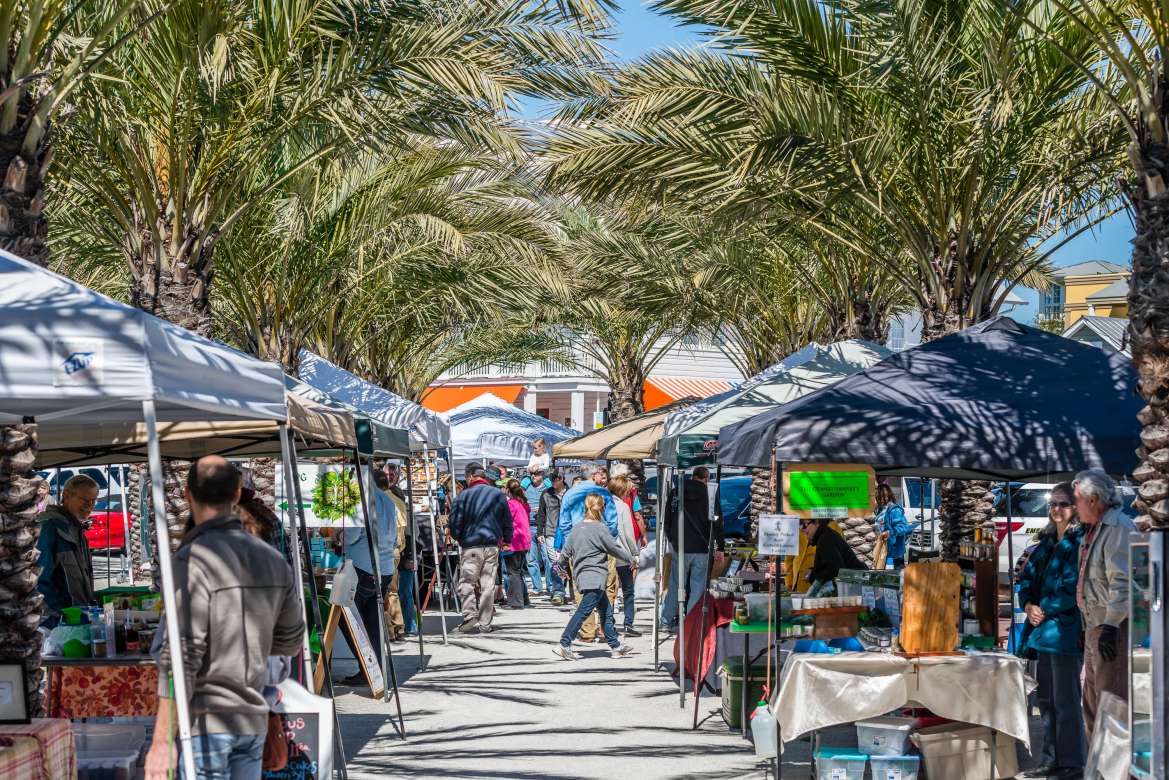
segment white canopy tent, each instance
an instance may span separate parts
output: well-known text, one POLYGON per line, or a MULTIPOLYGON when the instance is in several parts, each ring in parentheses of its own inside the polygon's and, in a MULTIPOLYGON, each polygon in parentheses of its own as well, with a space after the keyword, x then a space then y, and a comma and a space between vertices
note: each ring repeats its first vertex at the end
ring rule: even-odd
POLYGON ((484 393, 447 412, 446 416, 450 423, 452 438, 451 447, 455 463, 461 466, 472 461, 491 461, 504 464, 526 464, 532 451, 532 441, 537 438, 544 438, 550 451, 559 442, 578 436, 580 432, 517 408, 491 393, 484 393))
POLYGON ((444 448, 451 444, 451 430, 449 425, 439 414, 361 378, 306 350, 301 350, 298 375, 301 381, 318 389, 334 399, 350 405, 363 413, 392 427, 408 430, 415 450, 444 448))
MULTIPOLYGON (((284 376, 279 366, 262 362, 109 298, 5 252, 0 252, 0 409, 0 422, 34 422, 49 435, 57 425, 73 428, 80 422, 109 426, 143 421, 146 428, 156 531, 160 549, 169 550, 158 431, 158 422, 276 421, 283 441, 288 442, 284 376)), ((172 669, 184 767, 194 777, 187 684, 181 663, 172 669)), ((174 605, 174 578, 169 555, 159 560, 168 637, 171 647, 181 646, 178 618, 174 605)))

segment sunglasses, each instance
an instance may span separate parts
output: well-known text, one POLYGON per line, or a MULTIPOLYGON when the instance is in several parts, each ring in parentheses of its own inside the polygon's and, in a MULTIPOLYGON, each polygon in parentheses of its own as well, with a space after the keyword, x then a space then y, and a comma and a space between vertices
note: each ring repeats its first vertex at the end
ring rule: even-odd
POLYGON ((1069 508, 1074 506, 1074 502, 1062 501, 1049 501, 1049 508, 1069 508))

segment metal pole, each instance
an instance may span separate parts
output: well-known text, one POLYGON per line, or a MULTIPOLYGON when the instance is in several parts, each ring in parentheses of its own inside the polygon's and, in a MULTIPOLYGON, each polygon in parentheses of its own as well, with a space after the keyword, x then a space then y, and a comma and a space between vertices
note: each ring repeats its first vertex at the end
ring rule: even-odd
POLYGON ((110 574, 110 560, 111 538, 112 533, 110 528, 111 516, 111 498, 112 494, 110 484, 110 469, 108 463, 105 470, 106 490, 106 537, 105 554, 106 562, 105 566, 106 570, 106 587, 109 588, 111 583, 110 574))
POLYGON ((189 701, 183 659, 184 655, 177 611, 175 582, 169 545, 169 532, 167 528, 161 454, 158 437, 155 407, 153 399, 142 401, 148 440, 148 457, 151 474, 152 499, 159 552, 159 565, 165 613, 166 629, 172 660, 177 659, 177 663, 172 663, 173 690, 180 744, 180 758, 185 776, 191 778, 197 777, 192 746, 189 701))
MULTIPOLYGON (((1010 481, 1006 484, 1006 508, 1007 514, 1006 525, 1008 552, 1008 560, 1007 564, 1009 589, 1011 622, 1008 631, 1008 650, 1014 652, 1014 611, 1016 607, 1015 580, 1015 560, 1013 543, 1012 512, 1012 499, 1010 481)), ((997 594, 998 580, 997 575, 995 579, 996 597, 995 603, 996 609, 996 626, 995 631, 997 648, 998 616, 998 603, 997 594)))
POLYGON ((666 490, 666 468, 658 464, 656 468, 658 481, 658 487, 656 505, 655 540, 655 551, 654 594, 655 592, 654 606, 653 637, 654 655, 654 672, 658 671, 660 664, 660 626, 662 591, 662 572, 664 564, 664 544, 663 523, 665 515, 664 511, 666 490))
POLYGON ((132 540, 132 525, 129 521, 129 505, 126 484, 129 474, 129 468, 127 467, 120 471, 120 489, 122 508, 124 540, 124 554, 126 563, 124 569, 128 574, 128 581, 132 585, 134 581, 131 544, 132 540))
POLYGON ((679 682, 679 707, 685 709, 685 676, 684 671, 685 649, 685 627, 686 585, 684 548, 685 542, 685 486, 686 473, 683 468, 679 474, 678 497, 678 512, 677 519, 678 525, 674 564, 676 565, 678 626, 677 633, 678 661, 677 671, 679 682))
MULTIPOLYGON (((291 451, 291 446, 286 425, 281 422, 279 429, 282 461, 286 482, 285 497, 290 509, 289 522, 292 533, 292 547, 297 565, 293 566, 294 581, 304 609, 306 627, 309 623, 309 613, 307 603, 304 598, 303 561, 300 556, 300 540, 297 522, 298 509, 292 509, 300 503, 295 491, 294 485, 298 477, 291 451)), ((302 642, 303 678, 306 682, 306 688, 312 688, 311 651, 307 629, 302 642)))
POLYGON ((432 552, 434 557, 435 573, 435 586, 437 590, 440 609, 440 618, 442 626, 443 641, 444 645, 448 643, 447 631, 445 621, 445 599, 443 593, 442 559, 440 557, 437 536, 437 527, 435 515, 436 509, 430 470, 430 452, 429 448, 424 448, 424 464, 427 486, 427 492, 432 541, 432 552))
MULTIPOLYGON (((702 606, 699 639, 699 643, 704 643, 709 604, 706 594, 711 578, 715 542, 714 537, 714 525, 721 520, 721 503, 719 493, 719 486, 721 482, 721 464, 716 467, 715 486, 715 514, 712 515, 708 532, 708 541, 706 557, 706 573, 703 585, 702 606)), ((698 718, 701 689, 700 674, 702 666, 702 657, 704 653, 700 651, 694 674, 694 698, 692 730, 698 728, 698 718)), ((742 694, 746 696, 746 685, 742 694)))
POLYGON ((418 528, 412 500, 412 477, 410 459, 409 455, 405 458, 404 467, 406 472, 407 488, 406 504, 411 531, 410 540, 410 553, 415 567, 413 581, 415 619, 418 638, 419 666, 419 671, 425 671, 426 667, 420 594, 420 558, 417 551, 418 545, 418 528))
MULTIPOLYGON (((372 494, 364 488, 363 466, 360 454, 355 448, 354 454, 360 499, 365 521, 366 534, 372 562, 375 570, 376 583, 379 642, 379 660, 384 678, 388 675, 393 686, 394 697, 397 709, 400 735, 405 739, 405 731, 395 668, 393 664, 392 651, 387 644, 384 618, 385 604, 385 595, 382 590, 382 574, 380 564, 380 539, 378 533, 376 518, 371 505, 372 494)), ((389 694, 383 683, 383 701, 387 701, 389 694)), ((371 490, 377 490, 376 485, 371 485, 371 490)))

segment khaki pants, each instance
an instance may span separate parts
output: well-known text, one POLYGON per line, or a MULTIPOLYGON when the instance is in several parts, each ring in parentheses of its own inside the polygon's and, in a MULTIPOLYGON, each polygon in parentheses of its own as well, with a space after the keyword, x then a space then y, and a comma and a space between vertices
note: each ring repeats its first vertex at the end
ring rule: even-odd
MULTIPOLYGON (((610 557, 608 563, 608 574, 605 587, 605 591, 610 604, 614 604, 618 585, 615 559, 610 557)), ((585 641, 593 641, 598 633, 597 613, 593 611, 584 623, 579 633, 579 637, 585 641)), ((574 602, 579 607, 582 597, 580 591, 576 590, 574 594, 574 602)))
POLYGON ((490 627, 494 614, 494 599, 499 568, 499 547, 471 547, 462 549, 459 570, 459 580, 456 591, 459 596, 464 624, 490 627))
POLYGON ((384 598, 385 622, 388 639, 396 639, 404 635, 405 629, 405 623, 398 592, 400 577, 400 572, 396 569, 392 578, 390 587, 384 598))
POLYGON ((1104 692, 1110 692, 1124 700, 1128 701, 1128 622, 1124 621, 1118 629, 1117 654, 1114 660, 1106 661, 1099 655, 1098 642, 1102 627, 1092 628, 1085 633, 1084 661, 1083 704, 1084 724, 1087 736, 1087 744, 1091 743, 1093 731, 1096 721, 1100 700, 1104 692))

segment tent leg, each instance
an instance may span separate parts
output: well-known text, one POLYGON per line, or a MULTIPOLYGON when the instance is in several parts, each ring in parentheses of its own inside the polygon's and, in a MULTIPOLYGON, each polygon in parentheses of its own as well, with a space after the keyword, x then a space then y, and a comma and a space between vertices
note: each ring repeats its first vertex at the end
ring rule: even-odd
POLYGON ((424 463, 428 501, 432 541, 432 547, 436 576, 436 585, 440 610, 443 640, 444 645, 448 643, 445 612, 446 614, 445 601, 442 588, 443 580, 441 569, 442 565, 437 538, 437 527, 435 515, 437 510, 430 470, 431 462, 430 449, 424 449, 424 463))
POLYGON ((684 468, 679 474, 678 498, 677 535, 678 542, 675 551, 675 564, 677 579, 677 610, 678 622, 677 637, 678 657, 677 672, 679 683, 679 707, 685 709, 685 675, 684 671, 685 651, 685 624, 687 595, 686 590, 685 539, 685 482, 686 476, 684 468))
MULTIPOLYGON (((176 604, 176 590, 169 544, 169 531, 166 525, 165 503, 161 453, 159 443, 154 400, 143 401, 143 411, 147 431, 152 500, 159 552, 159 564, 164 605, 167 638, 173 657, 181 659, 183 655, 182 642, 176 604)), ((192 747, 190 713, 184 665, 180 662, 172 665, 173 687, 180 746, 180 758, 186 777, 197 777, 192 747)))
MULTIPOLYGON (((1014 653, 1014 611, 1016 607, 1015 578, 1015 560, 1013 542, 1013 512, 1010 482, 1005 482, 1007 515, 1006 520, 1006 529, 1008 553, 1007 571, 1009 584, 1011 624, 1008 630, 1008 651, 1014 653)), ((996 622, 998 604, 996 594, 996 622)), ((996 647, 997 645, 997 633, 998 629, 996 624, 996 647)))
POLYGON ((664 518, 664 499, 666 487, 665 479, 666 469, 660 465, 656 467, 658 480, 655 532, 655 543, 654 606, 653 637, 654 655, 654 672, 658 671, 660 667, 660 628, 662 589, 662 572, 664 564, 664 536, 662 523, 664 518))
MULTIPOLYGON (((721 464, 716 467, 715 486, 715 514, 711 520, 712 527, 709 532, 708 543, 708 549, 706 555, 706 573, 703 588, 701 620, 700 625, 699 641, 704 644, 709 602, 706 596, 711 577, 714 553, 714 525, 721 520, 721 505, 718 499, 721 480, 721 464)), ((694 701, 692 730, 697 729, 698 725, 699 703, 703 681, 700 681, 699 676, 702 669, 704 652, 700 650, 694 678, 694 701)))
MULTIPOLYGON (((393 664, 392 653, 386 640, 385 619, 385 595, 382 591, 382 577, 379 552, 380 542, 376 521, 371 506, 372 495, 365 488, 363 473, 364 466, 359 451, 353 450, 360 501, 365 522, 367 543, 375 571, 378 606, 379 661, 381 666, 383 677, 388 676, 392 682, 394 699, 397 707, 399 732, 400 736, 405 740, 405 731, 395 668, 393 664)), ((383 701, 388 701, 388 691, 383 690, 383 701)), ((371 485, 371 490, 377 490, 376 485, 371 485)))
MULTIPOLYGON (((294 482, 297 478, 294 462, 291 455, 291 449, 287 426, 280 424, 279 431, 285 483, 286 487, 285 494, 291 507, 294 501, 294 482)), ((313 679, 311 664, 311 653, 307 629, 302 644, 302 668, 303 680, 308 681, 313 679)), ((301 564, 293 567, 294 579, 301 600, 307 627, 309 616, 308 605, 304 597, 304 582, 301 564)), ((295 512, 289 516, 292 533, 293 549, 299 551, 300 547, 300 539, 295 512)), ((312 687, 307 682, 305 687, 312 687)), ((300 562, 299 555, 296 560, 300 562)))
POLYGON ((125 565, 122 570, 126 573, 130 585, 134 585, 134 576, 132 554, 132 532, 130 519, 130 509, 128 500, 126 483, 129 475, 128 467, 119 469, 120 489, 123 519, 125 565))
MULTIPOLYGON (((292 483, 294 501, 296 512, 293 518, 293 543, 298 552, 298 556, 303 555, 300 566, 307 566, 309 593, 313 607, 313 614, 319 630, 323 631, 325 623, 320 612, 319 599, 312 563, 311 548, 304 515, 299 479, 294 479, 292 483)), ((327 698, 333 701, 334 744, 338 759, 335 763, 336 771, 343 779, 347 778, 347 762, 342 739, 338 712, 336 708, 329 653, 322 652, 319 661, 324 666, 324 675, 327 698)), ((289 454, 289 462, 295 475, 295 465, 297 458, 295 443, 288 434, 285 425, 280 425, 281 430, 285 432, 285 439, 289 454)), ((311 676, 311 651, 306 654, 305 668, 310 674, 307 680, 315 679, 311 676)))
POLYGON ((410 554, 415 567, 413 581, 415 619, 418 638, 419 672, 425 671, 427 667, 425 655, 419 581, 421 572, 419 556, 417 550, 418 528, 412 499, 413 487, 409 455, 404 461, 407 483, 407 492, 406 503, 410 528, 410 554))

